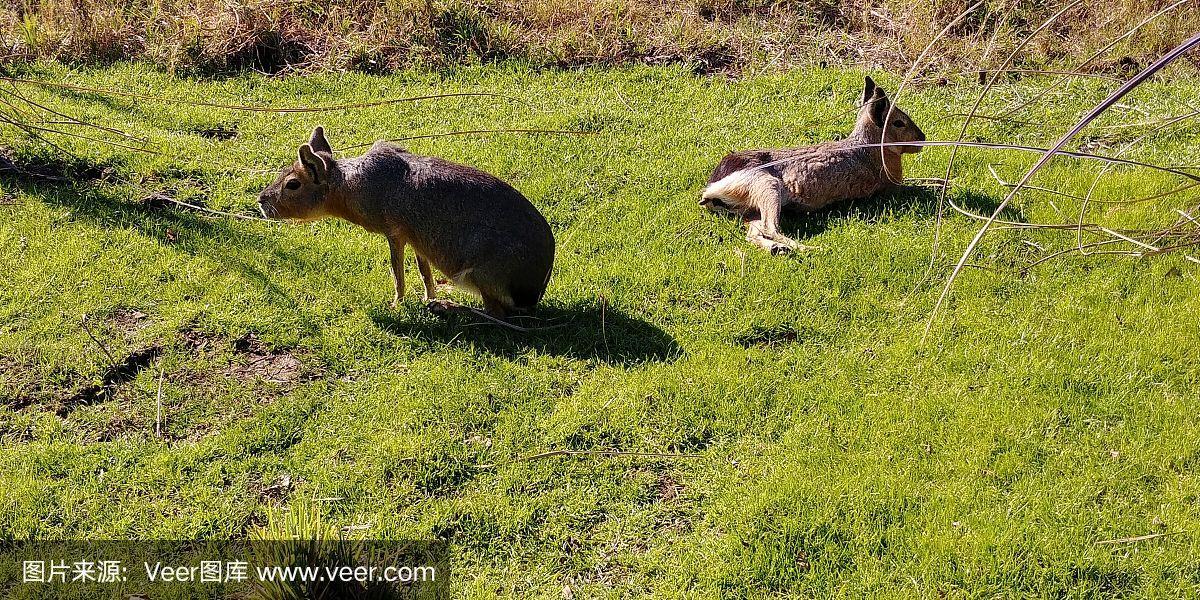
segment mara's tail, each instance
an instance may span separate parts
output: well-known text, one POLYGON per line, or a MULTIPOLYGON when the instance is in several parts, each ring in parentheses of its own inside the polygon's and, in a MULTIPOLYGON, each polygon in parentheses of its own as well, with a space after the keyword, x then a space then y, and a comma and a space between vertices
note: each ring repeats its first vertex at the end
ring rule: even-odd
POLYGON ((703 192, 700 204, 712 210, 720 210, 734 212, 739 212, 753 205, 751 197, 755 181, 761 174, 747 170, 740 170, 708 185, 703 192))

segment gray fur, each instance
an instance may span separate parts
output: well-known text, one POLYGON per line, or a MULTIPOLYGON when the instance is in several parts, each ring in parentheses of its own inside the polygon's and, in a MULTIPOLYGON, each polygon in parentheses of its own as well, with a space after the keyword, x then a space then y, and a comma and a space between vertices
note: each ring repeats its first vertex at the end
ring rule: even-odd
POLYGON ((404 293, 403 263, 405 247, 414 249, 428 302, 436 300, 436 286, 430 266, 436 267, 457 285, 482 296, 487 312, 500 318, 515 310, 531 310, 542 298, 552 270, 555 244, 549 225, 533 205, 509 184, 483 171, 437 158, 413 154, 385 142, 378 142, 360 157, 334 160, 322 128, 316 128, 310 141, 298 150, 299 161, 283 171, 275 182, 260 194, 259 203, 265 217, 303 221, 332 216, 341 218, 388 237, 397 303, 404 293))
POLYGON ((775 254, 789 252, 803 247, 779 232, 780 212, 787 206, 814 211, 837 201, 868 197, 900 184, 903 179, 901 155, 920 151, 921 146, 869 146, 884 141, 891 143, 926 140, 924 134, 908 115, 890 103, 884 91, 867 76, 861 105, 854 131, 846 139, 792 149, 740 151, 725 156, 716 167, 700 203, 713 211, 743 217, 747 225, 747 240, 775 254), (785 161, 771 166, 762 166, 776 161, 785 161))

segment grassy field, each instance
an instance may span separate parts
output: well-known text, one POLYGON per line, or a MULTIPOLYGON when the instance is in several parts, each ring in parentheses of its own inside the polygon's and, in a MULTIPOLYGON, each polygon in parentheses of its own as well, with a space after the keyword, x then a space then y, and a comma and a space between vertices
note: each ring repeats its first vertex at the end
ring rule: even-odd
MULTIPOLYGON (((998 231, 987 238, 924 342, 921 335, 944 278, 978 224, 952 212, 942 225, 942 251, 930 265, 938 196, 921 187, 786 221, 785 231, 818 250, 790 257, 770 257, 745 244, 738 223, 703 212, 695 203, 711 167, 728 149, 807 143, 848 132, 862 80, 860 72, 797 71, 736 81, 697 77, 683 67, 537 73, 503 66, 399 74, 185 80, 132 64, 82 72, 41 64, 26 76, 183 99, 272 106, 324 105, 444 91, 491 91, 518 99, 459 98, 319 113, 251 113, 24 86, 38 102, 146 139, 154 155, 59 136, 80 160, 8 137, 15 161, 31 170, 68 179, 7 179, 0 214, 0 538, 235 538, 278 529, 282 514, 315 512, 323 525, 354 537, 443 539, 451 543, 456 597, 1180 597, 1200 595, 1200 445, 1197 269, 1177 254, 1147 259, 1069 256, 1025 270, 1027 262, 1076 243, 1072 233, 998 231), (336 147, 458 129, 533 127, 592 131, 588 136, 489 135, 412 140, 409 148, 477 165, 509 180, 545 213, 559 241, 556 271, 540 316, 560 327, 527 335, 428 314, 415 296, 420 281, 410 261, 407 299, 393 311, 385 241, 339 221, 297 226, 212 217, 155 199, 156 194, 239 214, 253 214, 254 198, 319 123, 336 147), (525 459, 550 450, 612 450, 681 455, 665 457, 575 455, 525 459), (1146 534, 1168 534, 1138 542, 1097 543, 1146 534)), ((1032 124, 980 121, 970 138, 1045 146, 1112 84, 1095 80, 1059 87, 1018 116, 1032 124)), ((1006 191, 988 171, 1016 181, 1037 155, 965 149, 958 157, 953 200, 990 213, 1006 191)), ((1093 152, 1114 154, 1143 132, 1104 126, 1177 114, 1190 83, 1145 85, 1081 140, 1093 152)), ((975 85, 912 88, 900 101, 932 139, 954 138, 975 85)), ((1112 227, 1153 224, 1197 203, 1195 188, 1167 199, 1091 209, 1112 227)), ((1151 195, 1179 185, 1177 178, 1123 166, 1107 172, 1095 197, 1110 200, 1151 195)), ((1200 135, 1192 128, 1172 128, 1138 144, 1127 156, 1168 164, 1191 164, 1200 135)), ((1070 222, 1078 209, 1068 197, 1030 193, 1005 215, 1013 220, 1070 222)), ((1033 183, 1082 195, 1100 170, 1097 165, 1062 158, 1033 183)), ((1043 79, 1004 83, 984 105, 988 112, 1035 95, 1043 79)), ((909 177, 941 177, 949 152, 935 147, 907 162, 909 177)))

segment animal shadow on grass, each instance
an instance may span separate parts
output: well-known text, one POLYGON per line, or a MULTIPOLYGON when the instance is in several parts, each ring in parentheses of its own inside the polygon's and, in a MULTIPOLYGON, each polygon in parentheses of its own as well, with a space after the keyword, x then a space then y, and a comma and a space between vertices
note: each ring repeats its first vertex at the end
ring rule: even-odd
MULTIPOLYGON (((812 237, 820 234, 836 221, 850 218, 869 223, 881 222, 893 215, 913 214, 916 218, 924 220, 936 216, 938 208, 938 193, 936 189, 914 186, 903 186, 891 192, 871 198, 837 203, 828 209, 811 212, 788 210, 784 212, 781 225, 786 234, 798 240, 812 237)), ((969 191, 955 191, 948 199, 964 209, 983 216, 990 216, 999 204, 996 198, 969 191)), ((1025 221, 1019 211, 1008 205, 999 215, 999 219, 1017 222, 1025 221)), ((964 218, 947 204, 943 215, 947 218, 964 218)))
MULTIPOLYGON (((270 234, 256 227, 208 217, 151 197, 141 201, 123 199, 105 186, 91 184, 110 173, 126 171, 122 163, 97 163, 85 161, 42 162, 14 160, 18 171, 0 169, 0 181, 22 188, 45 203, 71 209, 72 216, 95 226, 116 229, 132 229, 176 250, 207 258, 270 291, 275 298, 303 316, 308 306, 274 281, 293 275, 298 279, 320 267, 281 249, 270 234), (248 259, 245 248, 255 249, 248 259)), ((498 355, 517 356, 529 350, 625 365, 668 360, 683 354, 680 346, 663 330, 611 306, 585 303, 565 307, 550 305, 540 307, 535 319, 518 319, 518 323, 535 329, 524 334, 455 314, 442 319, 427 315, 374 311, 371 317, 381 329, 400 335, 436 340, 473 342, 478 348, 498 355)), ((350 294, 361 285, 329 273, 330 282, 350 294)), ((315 333, 325 324, 320 318, 305 319, 305 326, 315 333)))
POLYGON ((644 363, 669 361, 682 356, 683 350, 671 336, 657 326, 639 319, 611 306, 587 302, 565 306, 547 303, 539 307, 534 315, 536 319, 516 317, 513 322, 532 329, 528 332, 517 332, 470 315, 454 314, 438 317, 428 314, 416 315, 409 311, 397 312, 380 309, 372 309, 369 314, 379 328, 395 335, 435 340, 445 344, 456 343, 469 343, 479 350, 504 357, 513 358, 531 350, 549 354, 586 360, 592 359, 615 365, 630 366, 644 363))

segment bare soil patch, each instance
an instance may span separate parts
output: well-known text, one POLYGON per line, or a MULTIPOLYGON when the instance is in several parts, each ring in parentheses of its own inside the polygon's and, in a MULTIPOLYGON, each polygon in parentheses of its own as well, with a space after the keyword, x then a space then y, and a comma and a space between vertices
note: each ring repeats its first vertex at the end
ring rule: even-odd
POLYGON ((758 347, 768 347, 795 342, 801 338, 800 333, 793 325, 785 324, 771 327, 757 327, 746 333, 738 336, 735 340, 737 344, 745 348, 758 347))
POLYGON ((225 374, 240 379, 249 379, 256 378, 275 383, 288 383, 302 380, 308 374, 305 366, 298 358, 287 351, 271 351, 255 334, 251 333, 233 342, 234 351, 244 359, 244 363, 231 365, 225 374))
POLYGON ((181 342, 185 347, 197 352, 215 352, 224 347, 229 347, 234 355, 227 366, 215 372, 222 376, 248 382, 258 380, 279 384, 288 384, 308 381, 320 375, 319 370, 310 367, 289 349, 271 349, 253 332, 231 341, 224 338, 190 328, 180 332, 181 342))
POLYGON ((148 314, 140 310, 132 308, 121 308, 112 312, 106 320, 107 324, 116 331, 127 337, 133 337, 151 325, 153 321, 148 314))
POLYGON ((34 365, 30 362, 7 356, 0 356, 0 399, 13 410, 19 410, 39 401, 45 394, 42 378, 38 376, 34 365))
POLYGON ((221 124, 194 130, 193 133, 202 137, 219 141, 227 141, 237 137, 239 133, 235 125, 219 125, 221 124))
POLYGON ((678 498, 684 487, 676 481, 669 473, 662 473, 659 477, 656 491, 657 497, 660 502, 672 502, 678 498))

